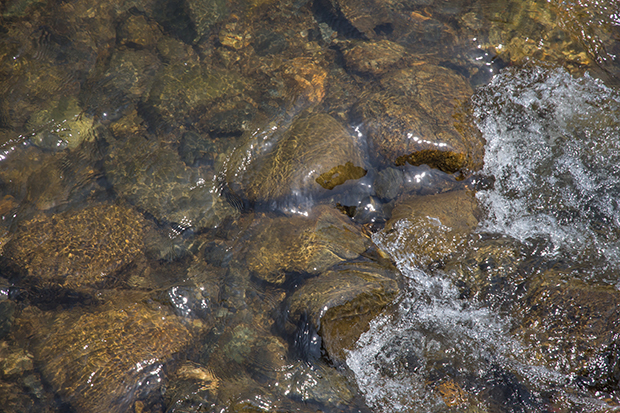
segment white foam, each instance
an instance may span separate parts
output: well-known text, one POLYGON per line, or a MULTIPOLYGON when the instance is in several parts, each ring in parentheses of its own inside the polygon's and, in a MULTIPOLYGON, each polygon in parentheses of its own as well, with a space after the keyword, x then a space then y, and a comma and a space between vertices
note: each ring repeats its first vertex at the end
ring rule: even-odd
POLYGON ((481 226, 481 230, 501 233, 523 241, 533 238, 541 237, 549 240, 555 253, 576 262, 587 260, 599 263, 593 274, 620 269, 620 209, 618 200, 620 195, 620 96, 601 82, 588 76, 576 79, 562 69, 531 68, 526 70, 509 70, 495 77, 490 84, 478 92, 473 101, 478 124, 487 142, 484 172, 496 179, 494 189, 478 192, 478 198, 486 208, 488 216, 481 226))

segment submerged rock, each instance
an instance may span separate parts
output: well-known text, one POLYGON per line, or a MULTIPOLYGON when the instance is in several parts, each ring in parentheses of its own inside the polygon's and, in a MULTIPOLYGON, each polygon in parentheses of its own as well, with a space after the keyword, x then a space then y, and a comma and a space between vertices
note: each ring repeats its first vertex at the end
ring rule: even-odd
POLYGON ((97 205, 78 212, 70 211, 51 216, 41 214, 19 226, 13 238, 6 246, 3 254, 16 269, 21 276, 36 283, 54 283, 68 287, 94 286, 114 281, 116 272, 131 262, 143 249, 143 230, 145 223, 141 215, 134 210, 120 205, 97 205))
POLYGON ((353 27, 359 31, 358 33, 351 32, 345 34, 351 36, 356 37, 362 34, 369 38, 375 37, 382 26, 389 26, 392 21, 389 16, 388 10, 384 7, 384 3, 373 0, 331 0, 324 5, 336 16, 344 16, 353 27))
POLYGON ((193 338, 193 331, 164 307, 151 307, 143 302, 130 300, 126 303, 108 304, 89 311, 78 308, 58 313, 43 313, 31 308, 22 313, 20 334, 28 335, 28 344, 45 379, 65 401, 69 402, 77 411, 93 413, 98 412, 130 412, 138 401, 147 401, 159 398, 159 389, 166 377, 166 368, 174 359, 177 354, 185 349, 193 338))
POLYGON ((269 124, 248 136, 245 143, 236 149, 231 156, 224 170, 225 190, 231 196, 250 205, 259 204, 297 208, 315 199, 328 194, 333 189, 350 181, 357 180, 365 175, 364 163, 355 141, 349 132, 330 115, 304 113, 292 119, 286 118, 269 124))
POLYGON ((387 223, 385 229, 376 236, 381 237, 383 243, 393 243, 400 246, 395 253, 404 259, 411 260, 412 266, 420 266, 424 268, 436 261, 442 260, 453 254, 458 252, 468 245, 470 237, 477 226, 480 213, 475 196, 468 190, 459 190, 436 195, 418 196, 407 197, 398 201, 392 212, 392 217, 387 223))
MULTIPOLYGON (((213 107, 222 101, 230 101, 243 95, 245 91, 249 86, 249 82, 237 73, 205 65, 191 59, 187 61, 173 60, 159 72, 145 102, 147 109, 155 117, 153 121, 157 123, 163 121, 163 125, 177 127, 182 126, 189 127, 204 117, 208 116, 213 107)), ((160 49, 165 49, 165 45, 161 44, 160 49)))
POLYGON ((544 275, 529 283, 525 297, 521 300, 514 314, 519 321, 519 326, 514 329, 514 334, 522 340, 527 348, 524 355, 532 365, 542 363, 547 367, 565 374, 573 374, 585 370, 592 359, 613 344, 620 331, 620 296, 616 288, 591 286, 577 280, 564 281, 551 271, 547 271, 544 275))
MULTIPOLYGON (((394 268, 373 262, 360 262, 340 265, 306 281, 288 300, 291 320, 298 320, 298 327, 302 328, 299 346, 312 346, 312 342, 305 343, 303 338, 315 330, 320 336, 324 347, 333 362, 343 362, 345 358, 345 349, 351 349, 361 334, 367 330, 369 322, 386 306, 390 303, 399 291, 400 273, 394 268), (305 321, 311 325, 303 325, 305 321)), ((305 349, 311 353, 313 349, 305 349)))
POLYGON ((190 168, 182 161, 176 150, 147 136, 136 134, 129 137, 123 142, 116 142, 105 161, 105 167, 107 174, 115 189, 120 195, 141 209, 153 215, 157 220, 177 224, 184 228, 201 228, 217 226, 225 216, 235 215, 236 211, 218 196, 213 183, 214 175, 211 168, 190 168))
POLYGON ((400 60, 404 56, 405 48, 399 44, 386 40, 379 40, 381 41, 365 42, 356 43, 350 48, 344 51, 343 54, 347 67, 355 71, 363 73, 369 73, 374 75, 378 75, 383 73, 400 60))
POLYGON ((313 209, 311 217, 295 216, 263 220, 252 228, 253 235, 247 242, 249 246, 246 258, 248 267, 258 278, 273 283, 285 282, 287 274, 298 273, 313 275, 320 274, 333 265, 356 258, 371 246, 371 241, 356 228, 345 215, 330 207, 323 206, 313 209))
POLYGON ((478 130, 470 120, 463 106, 473 93, 464 78, 447 68, 425 64, 415 67, 403 69, 381 79, 382 90, 368 93, 353 108, 351 114, 354 123, 361 122, 367 134, 371 153, 378 162, 385 165, 403 165, 407 163, 416 166, 425 164, 449 173, 461 171, 468 169, 475 170, 482 166, 483 146, 484 142, 478 130))

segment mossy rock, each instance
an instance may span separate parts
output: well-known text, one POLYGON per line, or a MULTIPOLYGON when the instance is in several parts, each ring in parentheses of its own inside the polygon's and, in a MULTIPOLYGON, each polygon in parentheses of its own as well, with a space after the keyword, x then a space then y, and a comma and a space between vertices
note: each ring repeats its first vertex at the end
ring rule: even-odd
POLYGON ((379 235, 383 243, 393 244, 396 249, 395 253, 406 259, 414 266, 426 267, 431 263, 442 260, 460 251, 468 245, 470 237, 477 226, 480 213, 477 202, 472 192, 465 190, 459 190, 436 195, 416 196, 405 197, 399 200, 393 210, 391 219, 387 222, 384 230, 379 235))
POLYGON ((325 349, 333 362, 343 362, 345 358, 345 349, 351 349, 362 333, 367 331, 369 322, 385 308, 399 292, 400 274, 393 266, 377 262, 367 261, 340 265, 306 281, 288 300, 291 320, 296 321, 306 317, 320 335, 325 349))
POLYGON ((335 209, 325 206, 314 208, 310 217, 296 216, 265 219, 252 227, 252 235, 249 240, 242 241, 249 246, 246 255, 248 267, 258 278, 273 283, 285 282, 287 274, 298 273, 314 275, 319 274, 335 264, 356 258, 371 246, 371 240, 351 223, 350 219, 335 209))
POLYGON ((484 142, 479 131, 473 123, 465 105, 473 91, 462 76, 446 68, 426 64, 400 70, 381 79, 381 91, 370 91, 352 108, 353 120, 362 122, 366 130, 371 152, 377 162, 386 165, 403 165, 407 163, 416 166, 426 164, 431 167, 450 173, 467 170, 476 170, 482 167, 483 150, 484 142))
POLYGON ((114 281, 116 272, 130 263, 143 250, 143 234, 145 222, 141 214, 130 208, 119 205, 98 205, 77 212, 69 211, 50 216, 42 214, 20 225, 12 240, 5 246, 4 255, 27 280, 37 283, 56 283, 62 286, 71 287, 94 286, 114 281))
POLYGON ((141 301, 129 301, 95 308, 92 312, 77 308, 73 310, 56 313, 44 313, 32 308, 22 313, 20 334, 29 334, 28 343, 43 377, 65 401, 69 402, 76 411, 93 413, 133 411, 135 401, 159 397, 159 389, 165 379, 166 369, 179 353, 187 348, 193 337, 193 331, 164 307, 152 308, 141 301))
POLYGON ((355 181, 366 174, 362 157, 352 136, 340 123, 327 114, 303 113, 297 117, 269 123, 246 138, 246 142, 234 151, 224 171, 225 190, 237 198, 250 204, 263 203, 302 203, 306 200, 318 198, 350 181, 355 181))

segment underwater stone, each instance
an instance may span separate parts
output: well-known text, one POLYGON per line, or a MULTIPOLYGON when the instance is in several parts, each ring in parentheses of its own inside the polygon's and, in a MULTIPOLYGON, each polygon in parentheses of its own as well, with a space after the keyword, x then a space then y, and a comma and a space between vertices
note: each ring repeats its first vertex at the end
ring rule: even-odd
POLYGON ((21 333, 30 334, 28 342, 44 378, 64 400, 68 402, 78 411, 92 413, 124 412, 131 411, 135 401, 159 396, 159 389, 165 379, 165 369, 174 359, 177 354, 186 348, 193 338, 193 331, 164 307, 152 308, 140 301, 136 294, 137 301, 110 303, 91 311, 78 308, 68 311, 43 313, 31 308, 21 315, 21 333))
POLYGON ((354 226, 347 217, 331 207, 319 206, 314 208, 310 217, 297 216, 265 219, 252 227, 252 235, 248 241, 247 260, 248 267, 259 278, 272 283, 281 283, 285 281, 286 275, 291 273, 320 274, 332 265, 359 257, 371 244, 370 239, 354 226))
POLYGON ((386 40, 382 40, 374 42, 360 42, 355 44, 350 48, 344 51, 343 54, 347 67, 355 71, 363 73, 369 73, 374 75, 378 75, 383 73, 402 58, 405 52, 405 48, 399 44, 386 40))
POLYGON ((237 148, 232 155, 225 169, 226 190, 240 200, 249 201, 250 205, 258 203, 301 205, 326 194, 341 183, 358 179, 365 175, 364 164, 359 151, 353 138, 344 127, 329 115, 304 113, 291 121, 285 120, 279 124, 268 124, 263 128, 256 131, 246 138, 246 143, 237 148))
POLYGON ((384 231, 379 234, 385 242, 396 243, 400 246, 398 253, 412 261, 413 265, 424 268, 435 261, 443 259, 461 250, 468 244, 470 236, 478 225, 479 212, 477 202, 472 192, 464 190, 459 190, 436 195, 416 196, 406 197, 398 201, 393 210, 391 218, 387 223, 384 231))
POLYGON ((129 136, 125 142, 115 142, 109 155, 105 160, 105 168, 109 178, 117 192, 131 203, 153 215, 156 219, 177 224, 184 228, 201 228, 217 226, 225 216, 235 215, 236 211, 218 196, 213 183, 214 174, 210 168, 189 168, 181 159, 176 150, 140 134, 129 136))
POLYGON ((518 302, 513 315, 520 323, 512 332, 523 341, 526 347, 522 356, 529 358, 528 363, 543 363, 548 368, 567 374, 574 374, 586 370, 591 360, 616 340, 620 331, 620 295, 614 287, 588 285, 579 280, 563 280, 561 275, 548 270, 545 274, 528 283, 526 295, 518 302))
POLYGON ((382 90, 368 93, 353 107, 351 115, 354 121, 362 123, 367 134, 371 153, 379 163, 386 165, 403 165, 407 163, 416 166, 425 164, 449 173, 461 171, 468 169, 475 170, 481 168, 484 142, 478 130, 470 120, 467 112, 462 105, 466 103, 473 92, 463 77, 448 69, 430 64, 401 70, 381 79, 382 90))
POLYGON ((145 103, 148 111, 152 111, 153 117, 152 122, 164 121, 164 125, 192 127, 204 117, 209 115, 213 107, 221 102, 225 102, 244 95, 249 86, 249 82, 237 73, 213 67, 209 67, 194 61, 171 61, 158 75, 145 103))
MULTIPOLYGON (((379 26, 392 24, 387 10, 384 6, 384 2, 373 0, 329 0, 332 10, 332 14, 337 15, 340 13, 349 21, 352 26, 367 37, 372 38, 376 36, 375 28, 379 26)), ((353 37, 356 33, 347 33, 353 37)))
POLYGON ((120 44, 137 49, 152 48, 156 45, 158 40, 162 35, 161 29, 159 27, 156 23, 150 22, 143 15, 132 15, 125 19, 117 30, 117 40, 120 44))
POLYGON ((131 262, 143 249, 143 230, 145 223, 141 215, 133 209, 118 205, 98 205, 79 211, 69 211, 51 216, 42 214, 20 225, 12 240, 8 243, 4 251, 4 255, 28 281, 39 283, 57 283, 63 286, 71 287, 92 286, 115 280, 114 273, 131 262))
POLYGON ((298 320, 305 316, 321 337, 325 349, 333 362, 342 362, 345 358, 345 349, 351 349, 361 334, 368 329, 368 323, 399 293, 400 273, 390 264, 366 261, 340 265, 306 281, 288 300, 291 320, 298 320))

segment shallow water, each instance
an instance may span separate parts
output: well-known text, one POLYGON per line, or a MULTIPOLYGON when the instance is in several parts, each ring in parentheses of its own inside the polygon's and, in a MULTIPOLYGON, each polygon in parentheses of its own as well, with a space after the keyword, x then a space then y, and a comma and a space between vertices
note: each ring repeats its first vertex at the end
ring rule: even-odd
POLYGON ((1 412, 209 412, 214 411, 538 412, 611 411, 620 409, 620 200, 620 6, 614 1, 521 1, 417 0, 412 1, 332 0, 298 1, 259 0, 47 1, 10 0, 0 5, 0 407, 1 412))

